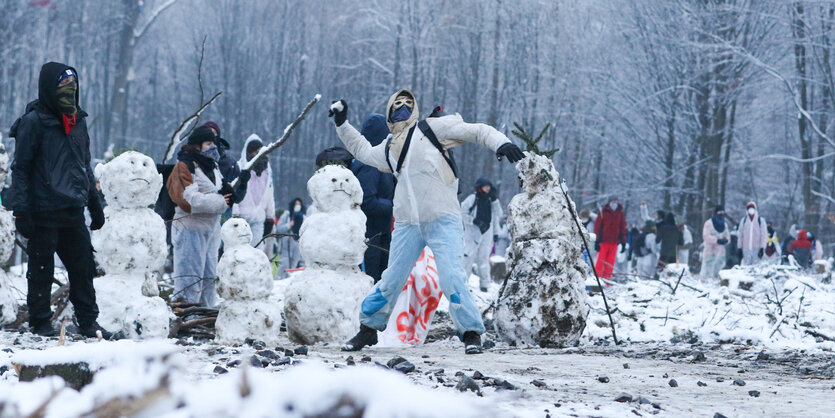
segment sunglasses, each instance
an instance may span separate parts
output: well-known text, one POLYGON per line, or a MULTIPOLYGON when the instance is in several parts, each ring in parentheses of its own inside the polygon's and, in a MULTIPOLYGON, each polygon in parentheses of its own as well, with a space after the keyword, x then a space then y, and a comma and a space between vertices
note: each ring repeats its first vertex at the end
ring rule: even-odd
POLYGON ((404 105, 405 105, 411 109, 414 105, 414 100, 410 98, 404 97, 401 98, 399 97, 395 99, 394 106, 396 108, 398 108, 404 105))

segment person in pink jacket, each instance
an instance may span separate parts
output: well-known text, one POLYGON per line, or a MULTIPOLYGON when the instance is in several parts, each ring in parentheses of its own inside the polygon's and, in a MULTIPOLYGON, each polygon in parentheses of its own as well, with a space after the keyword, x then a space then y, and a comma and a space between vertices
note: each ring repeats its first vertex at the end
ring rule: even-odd
POLYGON ((719 272, 725 264, 725 245, 730 241, 730 233, 725 221, 725 213, 723 205, 717 205, 712 216, 704 223, 702 234, 704 242, 704 249, 702 255, 702 261, 701 274, 703 278, 717 278, 719 272))
POLYGON ((756 204, 752 201, 746 205, 746 214, 739 223, 738 234, 738 244, 743 253, 742 265, 755 265, 760 263, 764 255, 764 251, 767 244, 768 236, 766 222, 763 218, 759 216, 756 204))

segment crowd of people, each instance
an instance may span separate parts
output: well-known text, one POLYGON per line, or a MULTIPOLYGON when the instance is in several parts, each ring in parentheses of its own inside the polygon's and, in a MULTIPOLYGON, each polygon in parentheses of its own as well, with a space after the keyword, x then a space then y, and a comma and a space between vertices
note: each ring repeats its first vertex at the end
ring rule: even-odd
MULTIPOLYGON (((376 343, 377 331, 384 329, 397 298, 424 247, 432 248, 442 290, 450 303, 450 314, 467 353, 480 353, 484 325, 467 283, 472 267, 482 279, 480 290, 487 290, 490 279, 489 258, 502 231, 503 210, 491 181, 479 178, 471 195, 458 202, 458 173, 451 149, 466 142, 478 143, 514 164, 525 156, 505 135, 488 125, 464 122, 459 115, 443 115, 439 108, 420 121, 415 95, 402 89, 390 97, 385 114, 370 114, 358 132, 347 120, 348 104, 343 100, 331 109, 337 135, 345 146, 326 149, 316 157, 316 167, 338 163, 352 170, 364 190, 361 208, 367 217, 366 234, 368 247, 361 267, 377 284, 361 305, 359 333, 342 348, 351 351, 376 343)), ((96 271, 90 234, 105 224, 104 206, 91 165, 90 140, 85 124, 86 113, 79 106, 79 79, 77 71, 68 65, 53 62, 43 65, 39 78, 39 94, 9 131, 16 141, 11 187, 3 195, 3 204, 14 213, 17 232, 28 241, 28 284, 29 324, 37 335, 54 336, 50 298, 56 252, 68 271, 71 301, 82 336, 110 338, 112 334, 97 324, 98 309, 93 281, 96 271)), ((221 136, 221 127, 213 120, 194 128, 180 146, 176 163, 156 165, 165 180, 154 210, 167 222, 174 287, 171 300, 208 307, 217 305, 215 285, 221 248, 220 227, 225 220, 235 216, 246 221, 253 233, 251 244, 275 261, 278 279, 304 267, 297 241, 306 215, 317 209, 306 207, 303 198, 293 198, 285 210, 276 210, 273 174, 261 138, 254 134, 242 142, 240 160, 231 155, 232 144, 221 136)))
POLYGON ((618 275, 653 278, 669 264, 677 263, 687 265, 691 271, 698 272, 703 279, 718 278, 720 270, 730 268, 736 265, 779 264, 793 264, 805 269, 811 268, 814 262, 824 258, 823 246, 810 231, 792 225, 783 244, 771 221, 760 215, 757 205, 754 201, 746 203, 744 215, 737 223, 728 217, 723 205, 716 205, 701 229, 702 244, 697 246, 691 228, 677 219, 674 213, 658 210, 650 215, 646 202, 640 204, 640 216, 641 226, 635 225, 627 228, 626 216, 619 199, 614 196, 609 198, 605 206, 595 211, 584 209, 579 212, 580 219, 595 246, 587 255, 589 264, 593 263, 595 272, 609 283, 618 275))

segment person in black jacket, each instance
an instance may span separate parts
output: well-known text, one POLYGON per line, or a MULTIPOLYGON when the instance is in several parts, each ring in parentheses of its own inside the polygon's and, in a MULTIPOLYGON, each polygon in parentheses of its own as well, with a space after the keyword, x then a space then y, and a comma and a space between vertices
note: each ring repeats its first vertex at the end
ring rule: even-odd
POLYGON ((683 234, 676 224, 674 214, 670 213, 666 213, 664 218, 657 230, 656 242, 661 244, 660 248, 659 265, 662 269, 665 264, 676 263, 677 253, 677 247, 684 244, 683 234))
POLYGON ((52 314, 50 301, 54 270, 54 256, 56 252, 66 267, 70 286, 70 295, 81 335, 94 338, 99 330, 105 339, 112 335, 97 324, 98 310, 93 282, 95 268, 92 246, 84 215, 84 208, 88 207, 92 220, 90 229, 99 230, 105 222, 102 204, 96 192, 96 183, 91 166, 90 141, 85 120, 87 114, 79 106, 78 76, 76 69, 64 64, 50 62, 43 65, 40 72, 38 99, 27 106, 25 115, 16 121, 10 132, 16 139, 9 207, 14 211, 16 228, 21 235, 29 239, 28 246, 27 300, 29 311, 29 323, 35 333, 46 336, 56 335, 56 331, 51 324, 52 314))
MULTIPOLYGON (((375 283, 381 280, 382 273, 388 266, 388 253, 391 241, 393 199, 395 186, 394 176, 389 173, 384 173, 355 159, 351 163, 350 168, 359 181, 363 191, 363 198, 361 209, 367 217, 366 228, 366 236, 369 240, 364 258, 365 272, 374 279, 375 283)), ((380 144, 389 135, 389 131, 385 116, 378 114, 371 114, 365 120, 362 126, 361 133, 373 146, 380 144)))

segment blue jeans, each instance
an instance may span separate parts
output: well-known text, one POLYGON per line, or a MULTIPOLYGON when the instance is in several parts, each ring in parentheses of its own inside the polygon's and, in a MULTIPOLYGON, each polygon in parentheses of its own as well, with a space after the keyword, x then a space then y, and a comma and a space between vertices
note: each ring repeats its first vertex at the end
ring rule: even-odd
POLYGON ((382 274, 382 279, 362 302, 360 316, 361 323, 376 330, 384 330, 398 297, 405 285, 412 269, 425 246, 430 247, 434 254, 440 282, 441 289, 450 302, 450 315, 460 338, 464 332, 471 331, 482 334, 485 330, 480 313, 470 292, 467 282, 468 277, 463 268, 463 227, 460 215, 447 215, 438 219, 417 225, 400 222, 395 223, 391 242, 388 267, 382 274))

